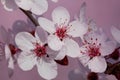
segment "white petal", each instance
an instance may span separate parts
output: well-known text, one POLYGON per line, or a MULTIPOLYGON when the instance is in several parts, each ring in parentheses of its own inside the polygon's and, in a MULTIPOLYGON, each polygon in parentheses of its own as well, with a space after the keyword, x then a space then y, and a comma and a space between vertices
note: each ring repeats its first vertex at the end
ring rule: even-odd
POLYGON ((61 41, 58 37, 54 35, 50 35, 49 37, 48 35, 48 46, 53 50, 57 51, 61 49, 64 44, 63 41, 61 41))
POLYGON ((101 38, 97 38, 101 40, 101 42, 105 42, 108 38, 108 36, 107 36, 102 28, 99 28, 100 33, 99 37, 101 38))
POLYGON ((1 2, 6 10, 8 11, 12 11, 17 9, 18 8, 14 0, 1 0, 1 2))
POLYGON ((116 47, 116 43, 112 41, 109 41, 101 45, 100 50, 102 56, 105 56, 110 54, 114 51, 116 47))
POLYGON ((85 66, 87 65, 90 59, 90 57, 86 54, 84 54, 78 58, 81 63, 85 66))
POLYGON ((70 17, 69 13, 66 8, 62 7, 58 7, 54 9, 52 13, 52 17, 53 21, 59 25, 66 23, 64 24, 67 25, 70 19, 70 17))
POLYGON ((34 0, 33 5, 31 5, 31 12, 37 15, 41 15, 47 11, 48 7, 48 5, 47 0, 34 0))
POLYGON ((50 0, 56 3, 59 1, 57 0, 50 0))
POLYGON ((11 57, 11 52, 9 47, 6 43, 5 48, 5 54, 6 60, 10 59, 11 57))
POLYGON ((36 59, 35 55, 31 53, 21 52, 21 53, 18 58, 18 64, 20 68, 24 71, 27 71, 32 69, 36 63, 36 59))
POLYGON ((40 17, 39 19, 38 17, 38 21, 41 27, 46 31, 50 33, 54 33, 56 30, 55 31, 55 26, 53 22, 45 18, 40 17))
POLYGON ((78 58, 83 65, 86 66, 90 59, 90 56, 89 58, 86 46, 88 45, 83 45, 85 46, 80 47, 80 54, 78 58))
POLYGON ((42 43, 45 43, 47 39, 47 35, 48 37, 47 32, 44 31, 41 27, 37 27, 35 33, 35 37, 40 41, 42 41, 42 43))
POLYGON ((12 57, 11 57, 8 62, 8 68, 13 69, 14 69, 14 61, 12 57))
POLYGON ((82 23, 81 23, 78 21, 74 21, 69 24, 70 25, 71 25, 70 29, 69 29, 67 34, 71 35, 73 37, 83 37, 83 36, 87 31, 88 29, 86 24, 82 23))
POLYGON ((120 29, 119 31, 116 27, 111 27, 111 32, 115 40, 120 43, 120 35, 119 37, 120 33, 120 29))
POLYGON ((89 21, 89 23, 88 27, 90 32, 95 31, 99 30, 98 29, 95 21, 93 19, 89 21))
POLYGON ((32 3, 31 0, 15 0, 16 4, 21 8, 25 10, 30 10, 32 6, 31 7, 32 3))
POLYGON ((80 22, 85 22, 86 20, 85 12, 86 8, 86 3, 85 2, 81 5, 80 12, 80 16, 79 14, 80 20, 80 22))
POLYGON ((49 80, 54 79, 57 75, 57 64, 56 64, 54 60, 53 62, 53 60, 48 63, 46 62, 42 59, 41 59, 39 63, 37 65, 39 75, 45 79, 49 80))
POLYGON ((97 46, 98 45, 103 43, 103 45, 106 40, 107 38, 108 37, 103 34, 105 33, 98 34, 100 33, 94 32, 91 32, 87 33, 84 37, 84 38, 87 42, 93 44, 94 42, 97 46), (96 40, 97 38, 97 42, 96 40), (91 41, 91 39, 92 39, 92 40, 91 41))
POLYGON ((55 60, 62 60, 65 56, 67 52, 67 51, 66 47, 62 47, 62 48, 59 52, 55 58, 55 60))
POLYGON ((90 60, 88 64, 88 68, 91 69, 92 72, 101 73, 105 71, 107 67, 107 65, 105 59, 101 57, 94 57, 94 58, 90 60))
POLYGON ((80 54, 89 54, 87 53, 88 49, 89 48, 85 48, 87 47, 90 46, 87 44, 80 47, 80 54))
POLYGON ((25 10, 29 10, 33 13, 37 15, 40 15, 46 12, 48 8, 48 4, 46 0, 15 0, 18 6, 23 9, 25 10))
POLYGON ((29 33, 25 32, 21 32, 17 34, 15 38, 15 41, 17 45, 21 50, 25 51, 29 51, 33 49, 34 49, 33 43, 36 41, 34 37, 29 33))
POLYGON ((11 57, 8 62, 8 76, 11 78, 13 76, 14 72, 14 61, 12 57, 11 57))
POLYGON ((67 48, 67 53, 65 53, 69 56, 74 58, 79 56, 80 54, 80 49, 78 43, 71 39, 68 38, 64 40, 66 48, 67 48))

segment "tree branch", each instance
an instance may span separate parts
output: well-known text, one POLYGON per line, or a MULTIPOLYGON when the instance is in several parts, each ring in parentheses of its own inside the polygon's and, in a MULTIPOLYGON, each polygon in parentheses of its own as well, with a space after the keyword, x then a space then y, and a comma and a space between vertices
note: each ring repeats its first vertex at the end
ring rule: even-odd
POLYGON ((40 26, 37 20, 32 16, 31 12, 23 10, 24 9, 19 8, 28 18, 32 21, 35 26, 40 26))

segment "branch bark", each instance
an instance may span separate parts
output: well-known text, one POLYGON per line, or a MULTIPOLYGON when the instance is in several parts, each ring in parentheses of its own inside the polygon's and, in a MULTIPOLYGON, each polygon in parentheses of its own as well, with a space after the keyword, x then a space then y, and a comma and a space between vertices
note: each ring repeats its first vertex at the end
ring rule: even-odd
POLYGON ((39 26, 40 26, 37 20, 32 16, 31 12, 23 10, 24 9, 18 8, 31 20, 36 27, 39 26))

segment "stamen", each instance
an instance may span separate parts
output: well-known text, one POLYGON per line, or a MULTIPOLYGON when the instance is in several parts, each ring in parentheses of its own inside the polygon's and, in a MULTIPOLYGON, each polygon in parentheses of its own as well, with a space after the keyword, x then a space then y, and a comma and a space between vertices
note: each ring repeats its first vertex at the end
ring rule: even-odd
POLYGON ((58 28, 56 31, 56 35, 62 40, 67 34, 66 33, 67 29, 66 31, 66 27, 61 27, 63 28, 58 28))
POLYGON ((35 52, 36 56, 40 57, 46 55, 46 47, 45 46, 47 45, 43 46, 42 46, 39 44, 37 42, 35 46, 37 47, 33 50, 35 52))

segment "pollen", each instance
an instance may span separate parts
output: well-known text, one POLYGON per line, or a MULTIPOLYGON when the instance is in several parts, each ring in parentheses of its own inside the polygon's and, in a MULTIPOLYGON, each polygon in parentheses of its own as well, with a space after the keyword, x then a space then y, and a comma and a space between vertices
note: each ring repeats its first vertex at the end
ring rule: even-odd
POLYGON ((36 55, 36 56, 40 57, 46 55, 46 47, 44 46, 38 45, 40 44, 36 43, 35 48, 34 50, 33 50, 36 55))
POLYGON ((90 37, 91 42, 87 43, 89 45, 84 48, 87 48, 88 55, 92 58, 96 56, 100 56, 101 55, 100 50, 101 43, 98 43, 98 39, 96 37, 95 39, 91 37, 91 39, 90 37))
POLYGON ((64 38, 65 38, 67 30, 66 27, 60 27, 62 28, 57 28, 56 31, 56 35, 62 40, 64 38))
POLYGON ((89 46, 88 52, 90 57, 92 58, 96 56, 100 56, 99 47, 93 46, 89 46))

